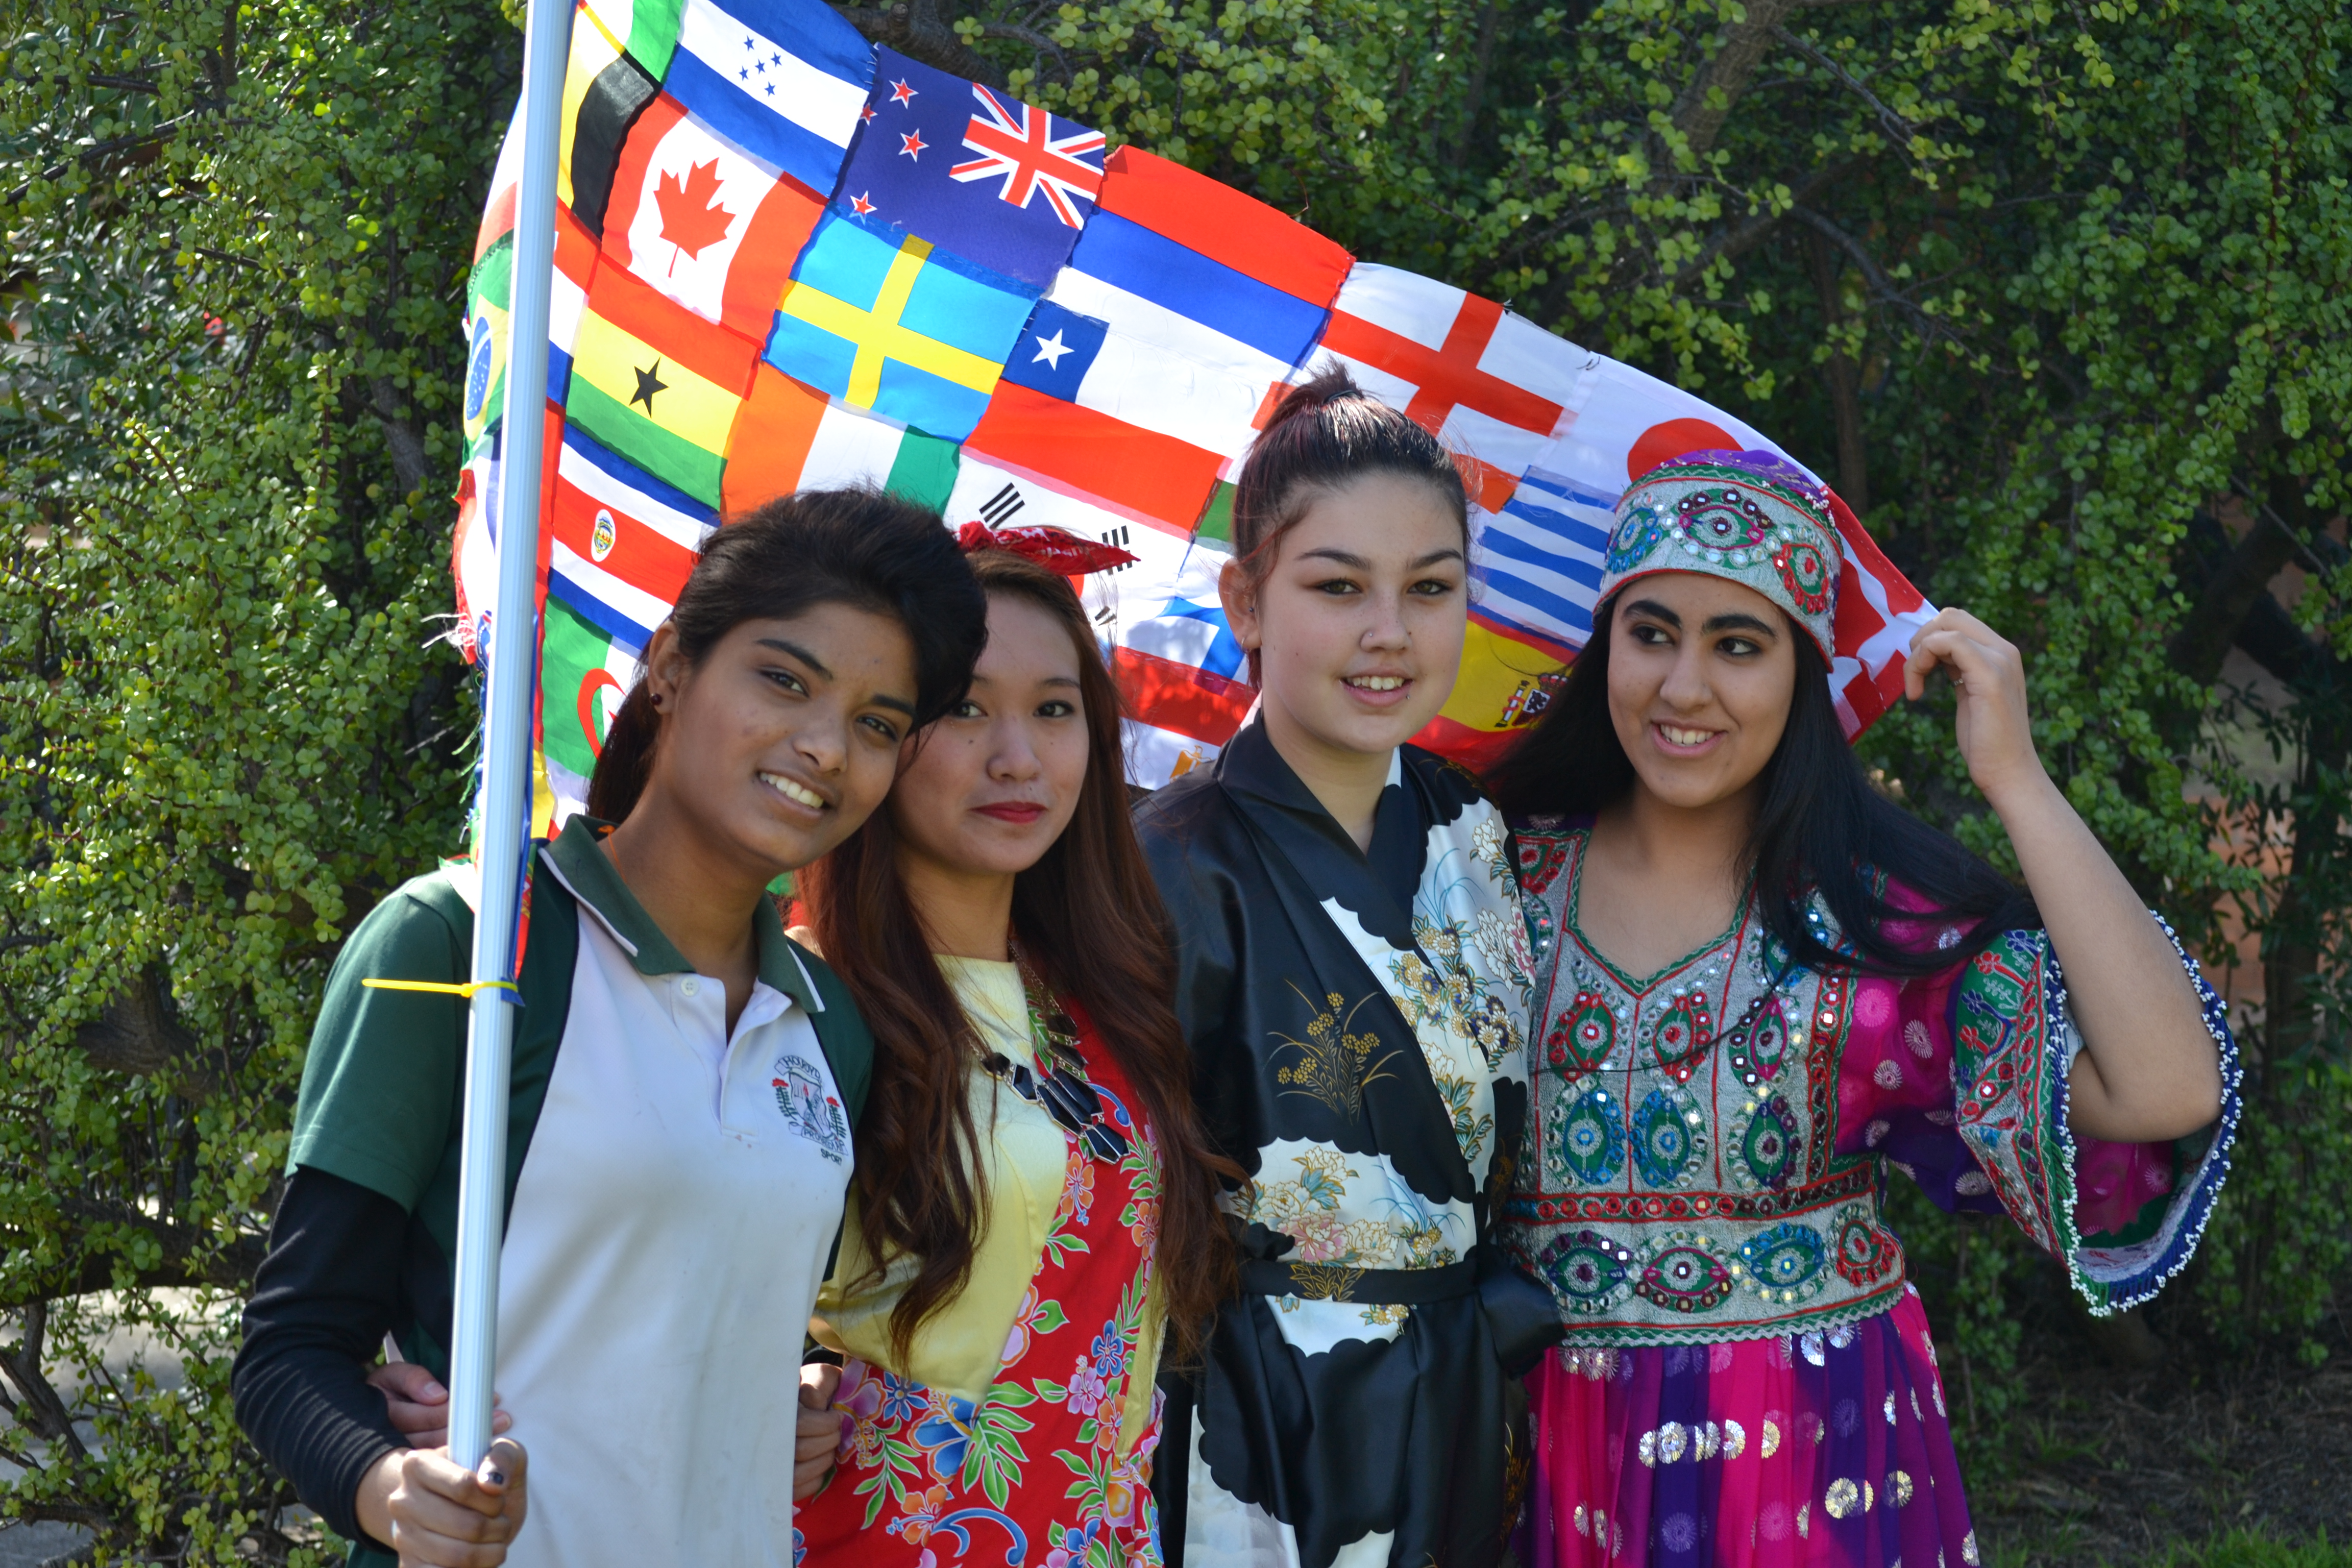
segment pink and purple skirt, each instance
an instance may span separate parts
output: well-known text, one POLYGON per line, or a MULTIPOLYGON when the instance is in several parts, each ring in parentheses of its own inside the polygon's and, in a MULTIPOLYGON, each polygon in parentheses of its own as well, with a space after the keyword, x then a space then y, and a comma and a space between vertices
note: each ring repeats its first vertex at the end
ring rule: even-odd
POLYGON ((1920 1300, 1909 1288, 1890 1310, 1831 1331, 1687 1346, 1554 1350, 1526 1380, 1535 1427, 1534 1478, 1517 1547, 1527 1568, 1961 1568, 1979 1562, 1954 1453, 1945 1402, 1920 1300))

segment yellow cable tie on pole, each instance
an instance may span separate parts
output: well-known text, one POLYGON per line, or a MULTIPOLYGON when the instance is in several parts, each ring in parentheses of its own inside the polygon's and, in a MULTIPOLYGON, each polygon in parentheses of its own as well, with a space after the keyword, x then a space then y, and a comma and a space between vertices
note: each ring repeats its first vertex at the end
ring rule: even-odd
POLYGON ((502 990, 511 994, 506 1000, 518 1006, 521 1005, 516 983, 502 980, 468 983, 450 983, 364 977, 361 983, 364 988, 395 990, 451 994, 470 1000, 477 993, 485 990, 502 990))

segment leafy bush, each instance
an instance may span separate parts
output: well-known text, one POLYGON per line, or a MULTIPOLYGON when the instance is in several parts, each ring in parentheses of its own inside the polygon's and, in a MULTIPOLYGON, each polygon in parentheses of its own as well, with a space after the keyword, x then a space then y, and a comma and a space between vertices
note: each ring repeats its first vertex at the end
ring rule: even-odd
POLYGON ((6 1492, 6 1514, 89 1527, 107 1557, 301 1558, 278 1523, 289 1494, 237 1436, 225 1394, 236 1294, 251 1277, 279 1183, 294 1081, 333 945, 381 893, 455 845, 471 720, 461 662, 432 641, 444 609, 463 271, 489 163, 513 94, 511 33, 495 7, 65 4, 10 6, 1 128, 16 313, 0 436, 0 1286, 16 1329, 5 1357, 9 1458, 29 1471, 6 1492), (106 1345, 143 1328, 184 1362, 184 1388, 110 1373, 106 1345))
POLYGON ((2168 1550, 2159 1568, 2352 1568, 2352 1547, 2330 1546, 2324 1536, 2307 1546, 2290 1546, 2248 1532, 2233 1532, 2202 1546, 2177 1546, 2168 1550))
MULTIPOLYGON (((2341 1009, 2347 704, 2346 432, 2352 366, 2352 119, 2343 112, 2352 17, 2334 0, 2108 0, 2074 9, 1988 0, 1580 0, 1553 7, 1452 0, 1113 0, 1093 6, 912 0, 853 14, 876 36, 948 68, 987 76, 1251 190, 1357 249, 1509 300, 1545 325, 1715 395, 1833 478, 1902 564, 1943 602, 1967 604, 2028 648, 2039 736, 2054 773, 2151 901, 2210 943, 2233 912, 2263 942, 2265 986, 2240 1172, 2190 1289, 2218 1335, 2305 1335, 2344 1260, 2347 1110, 2341 1009), (2276 678, 2263 717, 2286 761, 2263 774, 2218 679, 2233 646, 2276 678), (2304 584, 2292 605, 2267 588, 2291 564, 2304 584)), ((4 0, 9 94, 0 106, 12 334, 0 370, 0 1302, 16 1323, 0 1366, 9 1456, 34 1466, 5 1509, 89 1526, 109 1560, 296 1561, 306 1549, 278 1528, 287 1490, 236 1436, 221 1390, 234 1302, 265 1234, 310 1013, 335 944, 382 892, 456 845, 474 698, 435 620, 446 609, 462 278, 520 48, 499 5, 4 0), (106 1373, 108 1335, 143 1323, 184 1350, 189 1382, 169 1394, 106 1373)), ((2031 1266, 2013 1234, 1905 1213, 1969 1426, 1995 1430, 2021 1407, 2012 1297, 2031 1266)), ((2006 847, 1955 760, 1947 704, 1883 722, 1865 753, 1914 806, 1998 855, 2006 847)))

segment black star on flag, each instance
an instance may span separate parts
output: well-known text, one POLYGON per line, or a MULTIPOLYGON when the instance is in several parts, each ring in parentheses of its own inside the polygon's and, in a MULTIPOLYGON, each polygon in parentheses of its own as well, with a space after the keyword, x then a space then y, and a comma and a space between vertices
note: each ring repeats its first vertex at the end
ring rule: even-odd
POLYGON ((631 404, 643 403, 648 418, 653 415, 653 399, 656 394, 667 389, 667 384, 660 380, 657 374, 661 362, 658 356, 650 368, 635 368, 636 379, 636 390, 630 400, 631 404))

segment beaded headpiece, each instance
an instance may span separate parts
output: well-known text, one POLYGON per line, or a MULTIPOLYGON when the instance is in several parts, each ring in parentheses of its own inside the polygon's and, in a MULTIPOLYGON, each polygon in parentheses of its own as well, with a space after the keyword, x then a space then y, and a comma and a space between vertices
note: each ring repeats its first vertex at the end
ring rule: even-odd
POLYGON ((1778 455, 1761 451, 1702 450, 1683 455, 1647 472, 1619 500, 1598 597, 1604 603, 1628 582, 1672 570, 1717 575, 1757 591, 1780 607, 1812 637, 1826 662, 1835 665, 1836 587, 1841 568, 1840 536, 1828 488, 1778 455))

